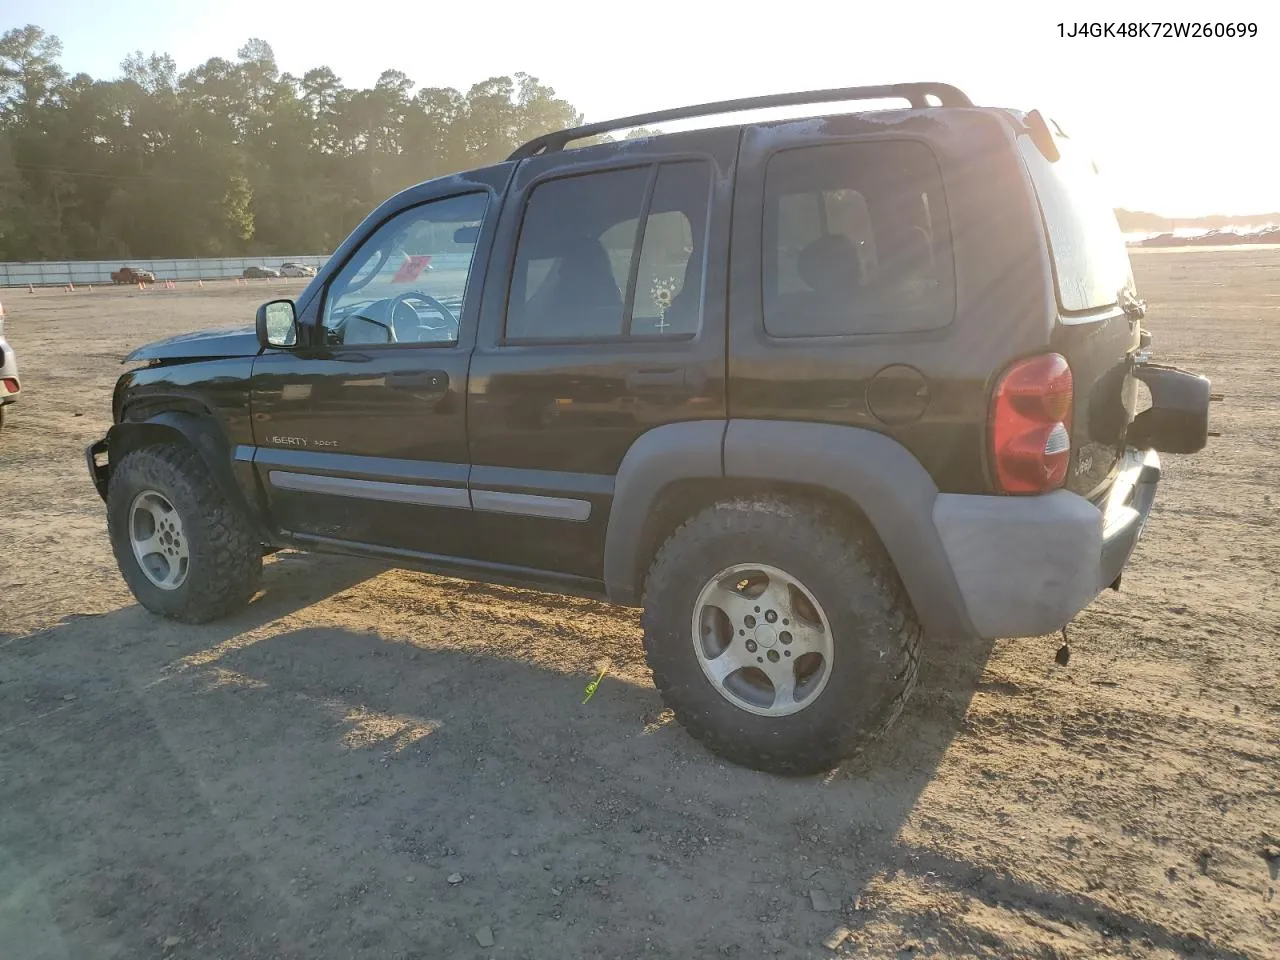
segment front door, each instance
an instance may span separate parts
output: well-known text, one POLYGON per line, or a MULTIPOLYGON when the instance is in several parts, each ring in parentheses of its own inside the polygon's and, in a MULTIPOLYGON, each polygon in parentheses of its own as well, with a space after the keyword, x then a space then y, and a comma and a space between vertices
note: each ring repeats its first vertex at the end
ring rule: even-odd
POLYGON ((302 339, 307 344, 295 350, 267 351, 254 363, 252 403, 256 469, 277 527, 304 540, 336 541, 451 555, 465 539, 469 513, 465 396, 470 353, 473 346, 480 276, 498 201, 496 192, 473 185, 472 189, 408 206, 374 227, 325 286, 302 339))

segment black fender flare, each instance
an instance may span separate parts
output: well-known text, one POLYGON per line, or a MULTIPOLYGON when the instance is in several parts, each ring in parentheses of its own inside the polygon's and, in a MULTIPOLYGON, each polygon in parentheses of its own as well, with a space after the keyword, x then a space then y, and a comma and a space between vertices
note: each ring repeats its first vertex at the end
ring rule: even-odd
POLYGON ((888 552, 924 629, 930 636, 965 637, 976 635, 934 520, 934 504, 939 492, 926 468, 897 440, 876 431, 840 425, 790 421, 732 419, 672 424, 647 432, 632 445, 619 468, 605 541, 604 576, 607 594, 615 603, 638 604, 638 585, 641 580, 639 542, 647 519, 667 486, 682 479, 716 479, 773 482, 820 488, 845 500, 865 516, 888 552))
POLYGON ((671 483, 691 479, 713 479, 723 477, 722 446, 728 420, 703 420, 667 424, 647 431, 635 441, 624 456, 616 474, 604 545, 603 572, 607 595, 614 603, 636 606, 639 602, 640 565, 644 559, 640 555, 640 542, 648 520, 662 493, 671 483))
POLYGON ((141 421, 122 421, 109 428, 105 441, 108 453, 108 465, 119 463, 130 451, 156 443, 176 441, 184 442, 198 453, 221 490, 230 502, 247 517, 265 544, 274 541, 257 502, 254 481, 250 475, 238 480, 233 467, 233 451, 219 425, 212 416, 183 411, 164 411, 141 421))
POLYGON ((840 495, 860 510, 877 534, 895 566, 927 635, 956 638, 976 635, 949 560, 934 522, 934 506, 939 492, 929 473, 907 449, 889 436, 872 430, 831 424, 731 419, 724 441, 725 476, 729 478, 756 479, 820 486, 840 495))

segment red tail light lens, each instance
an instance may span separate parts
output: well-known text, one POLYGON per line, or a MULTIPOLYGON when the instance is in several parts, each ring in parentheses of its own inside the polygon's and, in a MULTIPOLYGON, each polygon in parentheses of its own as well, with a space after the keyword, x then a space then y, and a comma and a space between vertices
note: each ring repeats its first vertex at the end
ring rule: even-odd
POLYGON ((1073 382, 1070 366, 1063 356, 1053 353, 1018 361, 1005 372, 997 384, 992 401, 990 426, 995 480, 999 490, 1006 493, 1041 493, 1061 487, 1066 478, 1071 454, 1070 432, 1073 403, 1073 382))

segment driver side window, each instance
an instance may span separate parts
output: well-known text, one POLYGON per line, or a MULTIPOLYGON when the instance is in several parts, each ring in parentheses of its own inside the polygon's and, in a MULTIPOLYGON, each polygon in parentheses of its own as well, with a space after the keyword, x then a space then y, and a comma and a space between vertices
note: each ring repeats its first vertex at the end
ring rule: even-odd
POLYGON ((473 193, 425 203, 401 212, 376 229, 335 276, 327 291, 321 320, 326 344, 456 344, 475 246, 488 201, 486 193, 473 193))

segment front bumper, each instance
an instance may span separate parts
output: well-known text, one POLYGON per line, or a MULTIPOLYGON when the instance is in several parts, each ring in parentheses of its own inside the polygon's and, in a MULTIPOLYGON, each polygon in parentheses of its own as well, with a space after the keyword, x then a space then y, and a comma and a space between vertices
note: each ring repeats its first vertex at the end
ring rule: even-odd
POLYGON ((107 461, 108 449, 108 441, 104 438, 86 447, 85 452, 86 461, 91 478, 100 497, 105 501, 107 497, 109 474, 109 466, 107 461))
POLYGON ((18 399, 21 392, 21 386, 19 377, 15 352, 9 344, 0 336, 0 404, 11 403, 18 399))
POLYGON ((1106 497, 1096 504, 1065 489, 1035 497, 1012 497, 940 494, 934 504, 934 521, 975 631, 985 638, 1036 636, 1060 630, 1108 586, 1115 583, 1138 542, 1153 502, 1161 466, 1155 450, 1129 450, 1106 497))

